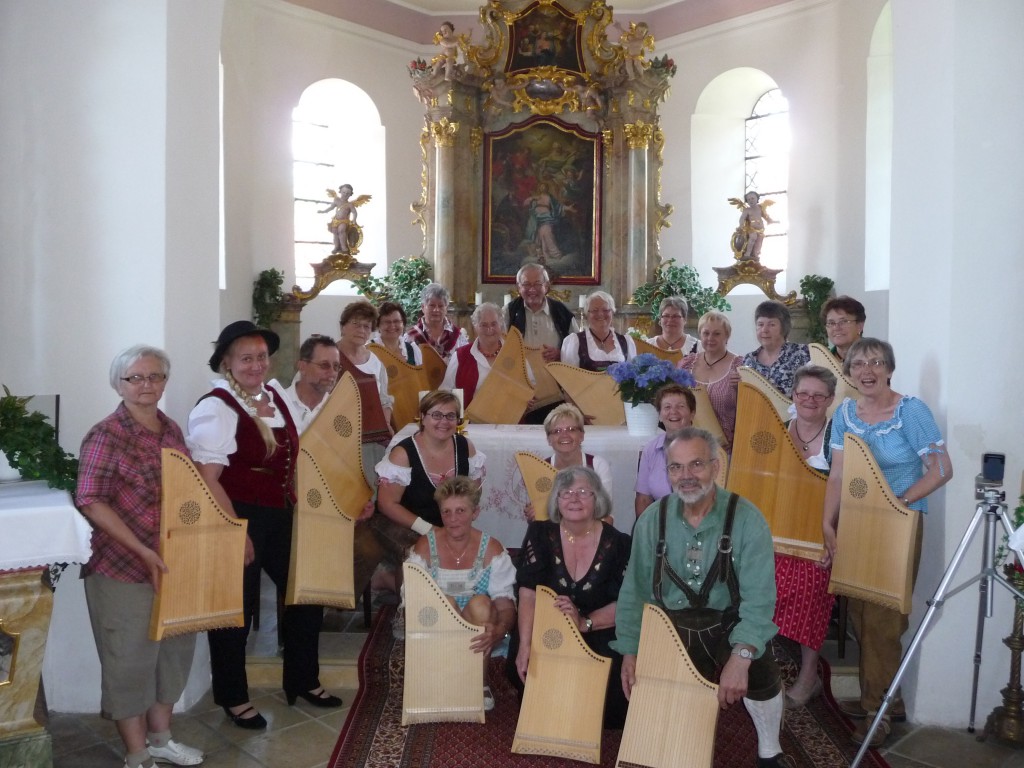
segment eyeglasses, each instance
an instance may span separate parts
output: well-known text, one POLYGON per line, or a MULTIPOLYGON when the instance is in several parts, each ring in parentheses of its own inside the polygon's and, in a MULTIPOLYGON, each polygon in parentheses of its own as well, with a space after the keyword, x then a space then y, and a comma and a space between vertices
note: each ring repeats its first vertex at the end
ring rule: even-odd
POLYGON ((877 368, 887 367, 887 363, 884 359, 876 358, 869 360, 858 359, 851 362, 850 367, 851 371, 862 369, 866 367, 877 368))
POLYGON ((572 434, 583 431, 581 427, 573 426, 566 427, 555 428, 549 431, 548 434, 551 435, 572 434))
POLYGON ((577 489, 566 489, 559 492, 557 497, 561 500, 570 500, 574 498, 578 498, 581 500, 585 500, 593 498, 596 495, 594 490, 583 488, 577 489))
POLYGON ((165 382, 167 378, 167 374, 161 373, 154 373, 147 375, 136 374, 126 377, 122 377, 121 380, 128 383, 136 386, 140 386, 145 382, 154 385, 165 382))
POLYGON ((662 314, 659 319, 662 321, 671 320, 680 320, 684 318, 681 314, 662 314))
POLYGON ((826 321, 825 326, 832 329, 843 327, 855 321, 849 318, 841 318, 836 320, 830 320, 826 321))
POLYGON ((799 391, 794 393, 794 399, 806 402, 810 400, 816 403, 822 403, 831 396, 825 394, 799 391))
POLYGON ((518 284, 521 289, 540 289, 544 287, 546 283, 538 282, 527 282, 518 284))
POLYGON ((340 363, 331 363, 327 361, 323 361, 315 362, 307 360, 305 362, 318 368, 325 372, 332 370, 337 373, 341 371, 342 367, 340 363))
POLYGON ((667 465, 667 471, 671 474, 680 474, 685 468, 689 473, 694 475, 702 473, 707 466, 712 462, 701 460, 695 460, 686 464, 676 463, 671 463, 667 465))
POLYGON ((438 411, 432 411, 425 414, 437 422, 443 421, 456 422, 459 418, 459 414, 452 412, 446 413, 438 411))

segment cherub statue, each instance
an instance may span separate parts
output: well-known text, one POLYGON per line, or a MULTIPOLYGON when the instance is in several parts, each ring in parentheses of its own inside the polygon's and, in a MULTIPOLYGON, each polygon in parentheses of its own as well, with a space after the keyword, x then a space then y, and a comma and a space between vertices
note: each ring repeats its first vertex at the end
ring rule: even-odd
POLYGON ((497 75, 490 85, 484 87, 489 89, 489 95, 486 103, 487 107, 496 112, 500 112, 502 108, 510 108, 514 106, 515 93, 515 89, 509 86, 507 79, 502 75, 497 75))
POLYGON ((441 52, 432 59, 432 73, 436 74, 443 70, 445 80, 453 80, 458 64, 459 41, 455 34, 454 25, 449 21, 443 21, 439 30, 434 37, 434 44, 441 46, 441 52))
POLYGON ((333 201, 325 208, 317 213, 327 213, 333 210, 334 214, 326 228, 334 234, 334 248, 331 254, 350 254, 349 233, 350 226, 356 226, 357 214, 356 208, 372 199, 371 195, 361 195, 354 200, 350 200, 354 190, 350 184, 343 184, 338 189, 337 194, 333 189, 328 189, 327 194, 333 201))
POLYGON ((654 37, 649 32, 649 26, 644 22, 630 22, 628 30, 624 29, 617 21, 611 25, 620 30, 621 34, 619 43, 624 52, 623 71, 629 80, 641 78, 645 69, 649 67, 651 63, 644 59, 644 51, 647 50, 653 53, 655 49, 654 37))
POLYGON ((600 111, 603 107, 603 102, 601 90, 597 83, 592 81, 588 82, 581 79, 575 84, 571 86, 571 90, 575 92, 579 101, 580 110, 588 112, 595 111, 600 111))
POLYGON ((748 191, 742 201, 737 198, 729 198, 727 201, 742 211, 737 228, 733 234, 732 247, 737 259, 743 261, 758 261, 764 239, 766 223, 777 223, 768 215, 767 208, 774 204, 771 200, 760 201, 760 194, 754 191, 748 191))

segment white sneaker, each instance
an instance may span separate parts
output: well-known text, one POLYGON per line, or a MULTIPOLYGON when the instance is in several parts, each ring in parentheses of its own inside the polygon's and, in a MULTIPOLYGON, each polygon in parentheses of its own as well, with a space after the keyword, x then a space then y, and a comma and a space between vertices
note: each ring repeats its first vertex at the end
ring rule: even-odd
POLYGON ((490 711, 494 709, 495 701, 493 694, 489 686, 485 685, 483 688, 483 705, 484 711, 490 711))
POLYGON ((171 739, 162 747, 151 745, 147 746, 150 754, 156 762, 164 762, 182 766, 190 766, 202 764, 205 756, 201 750, 179 743, 171 739))

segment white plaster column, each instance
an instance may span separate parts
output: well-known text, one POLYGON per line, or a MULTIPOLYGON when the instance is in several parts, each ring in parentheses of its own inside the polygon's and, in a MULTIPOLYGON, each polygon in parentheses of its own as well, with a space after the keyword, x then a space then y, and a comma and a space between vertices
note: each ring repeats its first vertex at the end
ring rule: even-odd
MULTIPOLYGON (((649 178, 648 155, 655 125, 637 119, 637 122, 623 125, 628 148, 628 180, 627 191, 628 201, 627 244, 625 280, 618 293, 623 304, 627 302, 635 289, 649 280, 648 269, 649 210, 648 200, 649 178)), ((602 279, 618 282, 615 274, 602 279)))
MULTIPOLYGON (((974 483, 985 450, 1007 453, 1006 492, 1011 507, 1016 504, 1022 465, 1019 385, 1024 369, 1020 351, 1024 335, 1019 225, 1024 156, 1020 148, 1019 126, 1024 122, 1024 102, 1018 97, 1024 69, 1019 40, 1024 36, 1024 5, 1015 0, 893 0, 894 104, 890 325, 897 364, 893 385, 901 393, 919 395, 931 406, 946 437, 956 473, 951 483, 933 497, 925 524, 924 553, 906 645, 975 510, 974 483)), ((914 721, 963 726, 968 718, 978 591, 972 587, 948 601, 924 641, 904 688, 914 721)), ((994 617, 986 623, 977 725, 982 728, 1008 678, 1009 654, 999 641, 1012 627, 1012 601, 999 589, 994 617)), ((979 571, 982 560, 981 541, 975 541, 960 571, 963 580, 979 571)))
POLYGON ((431 124, 431 132, 434 142, 434 191, 436 202, 434 232, 434 281, 450 289, 454 286, 455 262, 456 219, 455 170, 455 141, 461 125, 443 116, 440 120, 431 124))

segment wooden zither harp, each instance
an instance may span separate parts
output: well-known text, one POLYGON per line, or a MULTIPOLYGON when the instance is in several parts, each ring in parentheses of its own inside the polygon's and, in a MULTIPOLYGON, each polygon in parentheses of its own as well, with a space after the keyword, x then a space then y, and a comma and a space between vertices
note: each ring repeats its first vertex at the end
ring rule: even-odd
POLYGON ((515 424, 520 421, 534 393, 534 388, 528 377, 523 339, 518 329, 512 328, 507 334, 487 376, 478 387, 466 411, 468 422, 478 424, 515 424))
POLYGON ((913 585, 913 559, 920 513, 901 504, 893 493, 866 443, 847 432, 844 440, 842 485, 837 539, 839 543, 832 569, 829 592, 873 602, 909 615, 911 609, 913 585))
POLYGON ((372 343, 366 346, 380 361, 387 373, 389 393, 394 399, 393 412, 392 414, 396 429, 400 429, 418 418, 419 392, 430 388, 427 382, 427 375, 423 366, 412 365, 405 359, 380 344, 372 343))
POLYGON ((406 627, 404 686, 402 708, 402 726, 430 722, 485 722, 483 703, 483 659, 469 648, 471 640, 484 632, 484 628, 469 623, 463 619, 426 570, 415 564, 407 562, 403 564, 404 578, 406 627))
POLYGON ((827 476, 806 464, 768 396, 761 390, 744 382, 739 383, 736 429, 727 488, 752 502, 763 513, 771 528, 776 552, 814 560, 819 560, 824 551, 822 528, 822 516, 827 476))
POLYGON ((853 382, 843 373, 842 364, 823 345, 816 343, 809 343, 808 347, 811 363, 825 368, 833 373, 837 380, 837 385, 834 399, 828 410, 830 418, 836 408, 847 398, 858 399, 860 394, 853 382))
POLYGON ((529 665, 524 695, 512 748, 512 753, 546 755, 599 764, 604 706, 612 659, 599 655, 590 649, 572 620, 555 606, 556 593, 543 585, 536 589, 536 599, 529 665), (566 702, 572 702, 572 716, 566 717, 566 702))
POLYGON ((709 768, 712 764, 719 707, 718 686, 702 677, 694 666, 677 632, 664 611, 651 604, 645 604, 636 667, 636 681, 633 688, 615 768, 709 768))
POLYGON ((419 345, 422 355, 423 367, 426 378, 426 390, 434 390, 438 388, 443 380, 447 367, 445 360, 441 356, 430 344, 423 343, 419 345))
POLYGON ((161 578, 154 601, 149 632, 150 639, 156 641, 169 636, 244 625, 242 588, 247 521, 230 516, 218 504, 190 458, 178 451, 164 447, 161 460, 162 482, 162 499, 159 555, 169 569, 161 578))
POLYGON ((550 405, 561 400, 562 396, 561 390, 558 384, 547 370, 542 347, 524 346, 526 360, 536 380, 534 392, 535 408, 550 405))
MULTIPOLYGON (((762 392, 775 409, 781 420, 785 421, 790 418, 789 408, 793 402, 782 394, 769 380, 752 368, 745 366, 738 367, 741 381, 747 383, 762 392)), ((739 411, 737 419, 739 421, 739 411)))
POLYGON ((351 374, 345 373, 321 411, 300 438, 300 448, 297 463, 297 500, 294 516, 289 576, 285 599, 287 604, 315 604, 347 609, 355 608, 354 543, 355 523, 372 494, 363 474, 361 447, 361 410, 358 386, 351 374))
POLYGON ((659 358, 670 362, 677 365, 682 359, 685 353, 681 350, 665 350, 643 339, 636 338, 634 341, 638 354, 648 353, 653 354, 659 358))
POLYGON ((533 506, 536 520, 548 520, 547 505, 557 471, 551 464, 531 453, 524 451, 518 451, 515 456, 518 467, 523 477, 529 499, 533 506))
POLYGON ((601 426, 618 426, 625 423, 625 413, 622 401, 616 390, 616 381, 606 372, 594 372, 559 362, 547 363, 546 368, 568 396, 584 415, 592 418, 592 423, 601 426))
POLYGON ((699 384, 690 388, 696 402, 696 411, 693 416, 693 426, 710 432, 716 439, 720 445, 725 445, 727 441, 719 420, 713 408, 706 388, 699 384))

